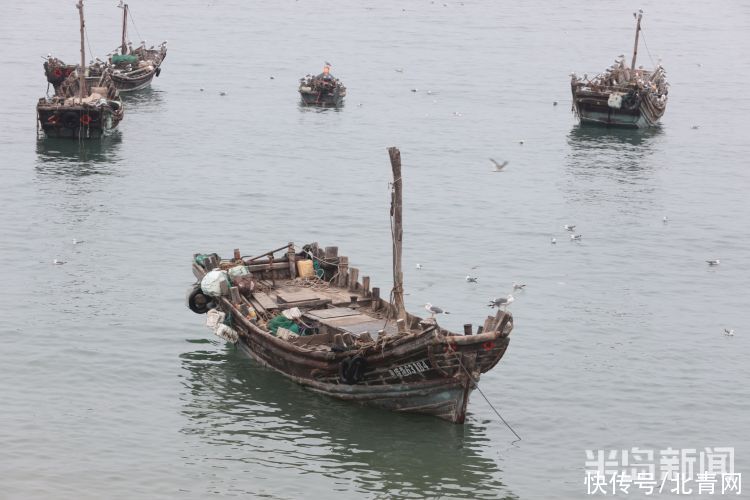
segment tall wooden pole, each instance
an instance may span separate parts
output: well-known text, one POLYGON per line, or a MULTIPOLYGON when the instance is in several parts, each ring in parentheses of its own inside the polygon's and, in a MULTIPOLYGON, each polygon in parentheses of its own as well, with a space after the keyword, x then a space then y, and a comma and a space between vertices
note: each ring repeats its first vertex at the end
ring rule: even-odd
POLYGON ((123 17, 122 36, 121 55, 125 55, 127 51, 126 39, 127 27, 128 4, 123 4, 123 17))
MULTIPOLYGON (((401 158, 399 149, 395 147, 388 148, 393 174, 393 182, 391 212, 392 224, 393 256, 393 277, 394 281, 393 292, 393 297, 397 320, 406 320, 406 314, 403 296, 403 278, 401 257, 402 255, 402 239, 403 235, 402 224, 402 191, 401 158)), ((400 325, 402 329, 404 324, 402 321, 400 325)))
POLYGON ((79 75, 80 98, 83 99, 85 96, 85 35, 85 26, 83 6, 83 0, 79 0, 77 7, 79 9, 80 23, 81 52, 81 61, 79 75))
POLYGON ((635 69, 636 62, 639 37, 639 33, 641 28, 641 24, 642 12, 639 12, 637 16, 637 23, 636 30, 634 47, 631 68, 632 73, 635 69))

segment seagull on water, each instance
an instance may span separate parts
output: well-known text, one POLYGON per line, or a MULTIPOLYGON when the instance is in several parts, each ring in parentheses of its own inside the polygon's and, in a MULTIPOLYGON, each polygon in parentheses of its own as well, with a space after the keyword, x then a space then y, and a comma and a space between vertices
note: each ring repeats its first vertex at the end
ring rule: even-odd
POLYGON ((574 225, 569 225, 567 224, 563 226, 563 230, 564 229, 568 231, 573 232, 574 231, 576 226, 574 225))
POLYGON ((403 73, 404 69, 402 68, 396 68, 393 70, 399 73, 403 73))
POLYGON ((718 259, 712 259, 710 260, 706 260, 709 266, 716 266, 720 264, 720 260, 718 259))
POLYGON ((74 245, 81 244, 85 242, 85 240, 78 240, 75 238, 72 239, 72 244, 74 245))
POLYGON ((508 294, 508 296, 506 297, 497 298, 491 299, 488 305, 490 308, 501 307, 506 307, 515 300, 512 294, 508 294))
POLYGON ((553 244, 556 244, 557 242, 556 238, 554 237, 552 237, 550 241, 552 245, 553 244))
POLYGON ((664 216, 662 220, 664 224, 668 223, 669 220, 667 216, 664 216))
POLYGON ((419 263, 416 264, 416 269, 419 270, 420 270, 424 267, 419 263))
POLYGON ((558 101, 553 101, 553 106, 557 106, 558 105, 558 101))
POLYGON ((62 265, 66 263, 65 261, 62 261, 55 258, 52 262, 53 265, 62 265))
POLYGON ((433 317, 437 314, 451 314, 448 312, 443 310, 442 308, 435 306, 434 306, 429 302, 425 304, 425 309, 429 312, 431 313, 431 317, 433 317))
POLYGON ((571 234, 570 237, 570 239, 575 241, 579 241, 582 239, 582 235, 580 234, 571 234))
POLYGON ((492 162, 495 167, 495 172, 499 172, 503 170, 508 164, 510 162, 506 161, 503 161, 503 163, 499 163, 495 160, 491 158, 488 159, 492 162))
POLYGON ((514 291, 517 290, 522 290, 525 288, 526 284, 519 283, 513 282, 513 284, 512 286, 514 291))
POLYGON ((469 275, 467 275, 465 279, 467 281, 465 282, 473 283, 477 283, 478 281, 478 277, 473 277, 469 275))
POLYGON ((734 329, 730 329, 724 328, 724 335, 729 336, 734 336, 734 329))

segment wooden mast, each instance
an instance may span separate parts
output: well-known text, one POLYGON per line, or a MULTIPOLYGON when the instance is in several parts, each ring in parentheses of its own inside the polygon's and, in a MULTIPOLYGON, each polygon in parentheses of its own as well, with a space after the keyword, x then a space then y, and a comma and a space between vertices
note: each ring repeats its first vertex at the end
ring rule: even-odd
POLYGON ((638 14, 634 13, 634 15, 637 19, 637 23, 636 30, 634 47, 631 68, 632 73, 635 69, 636 61, 638 45, 639 38, 639 34, 641 27, 642 9, 638 14))
POLYGON ((127 53, 127 47, 126 43, 127 33, 127 24, 128 8, 128 4, 122 4, 123 12, 123 16, 122 35, 121 50, 121 54, 124 55, 127 53))
POLYGON ((392 167, 393 177, 392 199, 391 210, 392 226, 393 260, 393 277, 394 281, 393 290, 393 299, 396 310, 396 318, 403 321, 398 322, 401 332, 405 332, 405 326, 406 314, 403 295, 403 278, 401 258, 402 252, 402 238, 403 234, 402 225, 402 190, 401 159, 399 149, 391 146, 388 150, 392 167))
POLYGON ((80 21, 81 54, 81 58, 79 76, 79 92, 81 101, 86 95, 86 89, 85 74, 86 70, 85 63, 85 26, 83 6, 83 0, 79 0, 77 7, 79 11, 80 21))

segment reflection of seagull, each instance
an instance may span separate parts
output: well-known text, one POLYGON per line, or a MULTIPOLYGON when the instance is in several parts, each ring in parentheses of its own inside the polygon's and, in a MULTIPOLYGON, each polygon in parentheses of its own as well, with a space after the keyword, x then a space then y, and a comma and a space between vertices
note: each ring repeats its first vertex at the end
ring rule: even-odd
POLYGON ((720 260, 718 259, 713 259, 711 260, 706 260, 709 266, 716 266, 720 264, 720 260))
POLYGON ((478 277, 473 277, 469 275, 467 275, 465 279, 467 281, 465 282, 473 283, 477 283, 478 281, 478 277))
POLYGON ((729 336, 734 336, 734 329, 729 329, 725 328, 724 331, 724 335, 729 336))
POLYGON ((432 317, 433 317, 437 314, 451 314, 448 312, 443 310, 442 308, 435 306, 434 306, 429 302, 425 304, 425 309, 430 312, 432 317))
POLYGON ((503 164, 499 163, 493 159, 489 158, 495 167, 495 172, 499 172, 503 170, 508 164, 510 162, 506 161, 503 161, 503 164))
POLYGON ((513 282, 513 290, 522 290, 525 288, 526 284, 524 284, 513 282))
POLYGON ((421 270, 423 266, 419 263, 416 264, 416 269, 419 270, 421 270))
POLYGON ((569 225, 567 224, 563 226, 564 229, 568 231, 572 232, 574 231, 576 226, 574 225, 569 225))
POLYGON ((62 265, 66 263, 66 262, 58 260, 59 259, 53 259, 52 264, 55 265, 62 265))
POLYGON ((514 298, 512 294, 510 294, 506 297, 504 297, 491 299, 488 305, 490 308, 501 307, 505 307, 514 301, 514 298))

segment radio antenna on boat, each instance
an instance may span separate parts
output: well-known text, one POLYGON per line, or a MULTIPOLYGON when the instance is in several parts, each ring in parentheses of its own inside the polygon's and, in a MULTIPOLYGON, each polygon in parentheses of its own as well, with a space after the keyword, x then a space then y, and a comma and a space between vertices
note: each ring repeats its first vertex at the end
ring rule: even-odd
POLYGON ((83 0, 79 0, 77 7, 79 11, 80 21, 81 45, 81 60, 80 64, 79 87, 79 93, 81 101, 85 98, 85 74, 86 70, 85 59, 85 37, 84 33, 85 27, 83 4, 83 0))
POLYGON ((636 61, 638 45, 639 37, 639 33, 641 29, 641 22, 643 11, 641 10, 637 13, 632 13, 637 20, 635 39, 631 68, 631 72, 635 70, 636 61))
POLYGON ((402 239, 403 235, 402 224, 402 183, 400 150, 395 147, 388 148, 392 169, 393 175, 391 212, 390 210, 393 252, 393 281, 394 281, 392 293, 394 305, 396 309, 396 320, 404 320, 398 322, 400 330, 405 331, 406 314, 403 296, 403 276, 401 264, 402 250, 402 239))

